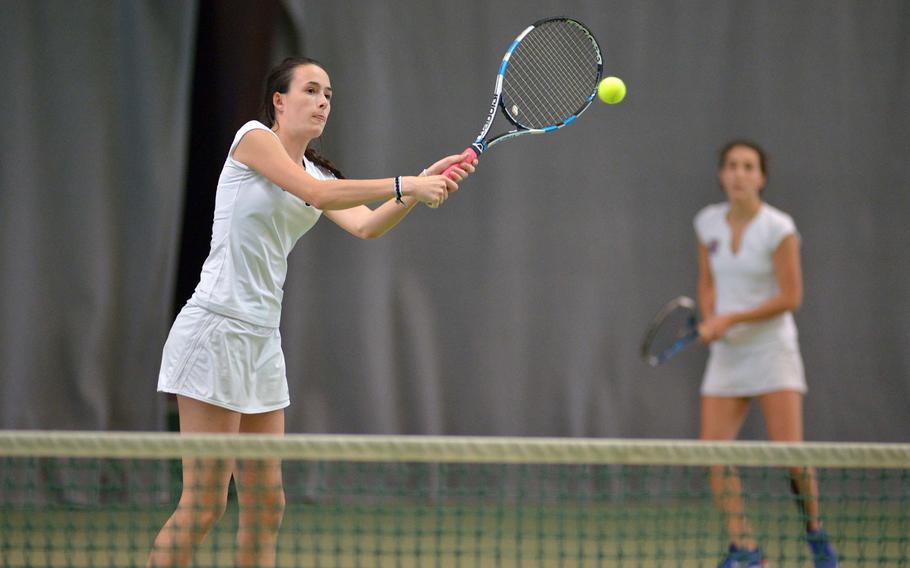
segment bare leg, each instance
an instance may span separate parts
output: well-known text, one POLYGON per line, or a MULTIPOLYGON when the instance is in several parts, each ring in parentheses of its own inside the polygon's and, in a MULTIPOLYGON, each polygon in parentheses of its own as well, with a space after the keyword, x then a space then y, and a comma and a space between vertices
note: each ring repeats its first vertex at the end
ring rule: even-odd
MULTIPOLYGON (((739 548, 754 549, 757 545, 746 517, 741 480, 735 468, 722 466, 710 466, 710 483, 717 507, 725 516, 727 529, 731 542, 739 548)), ((750 399, 739 397, 727 397, 703 396, 701 403, 701 419, 700 440, 730 441, 736 438, 748 412, 750 399)))
MULTIPOLYGON (((229 484, 234 460, 185 458, 183 462, 183 489, 177 508, 157 536, 147 562, 147 567, 177 567, 189 565, 196 547, 202 542, 225 510, 229 484)), ((181 433, 218 432, 238 432, 241 414, 225 409, 178 395, 178 404, 181 433)))
MULTIPOLYGON (((760 407, 764 416, 769 437, 772 441, 783 442, 803 442, 802 393, 795 391, 779 391, 764 395, 759 398, 760 407)), ((820 529, 818 496, 819 492, 816 472, 814 468, 793 467, 789 469, 792 488, 795 494, 808 532, 820 529)))
MULTIPOLYGON (((281 461, 277 459, 264 460, 238 460, 234 474, 240 508, 237 538, 237 566, 241 568, 261 567, 266 568, 275 566, 277 539, 285 508, 285 496, 282 483, 281 461)), ((267 413, 243 415, 240 427, 242 433, 284 434, 284 410, 279 410, 267 413)))

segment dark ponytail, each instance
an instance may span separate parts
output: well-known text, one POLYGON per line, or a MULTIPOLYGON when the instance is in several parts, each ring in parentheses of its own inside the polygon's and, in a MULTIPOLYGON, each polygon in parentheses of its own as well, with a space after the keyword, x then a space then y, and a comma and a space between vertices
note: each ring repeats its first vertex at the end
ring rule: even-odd
MULTIPOLYGON (((324 69, 322 65, 314 59, 303 57, 288 57, 271 69, 267 78, 265 92, 259 120, 271 128, 275 123, 275 113, 273 101, 273 94, 277 92, 282 94, 287 93, 296 68, 303 65, 315 65, 324 69)), ((313 148, 306 148, 305 157, 317 165, 329 171, 339 179, 345 179, 339 168, 313 148)))
POLYGON ((305 157, 318 166, 329 171, 338 179, 345 179, 345 177, 339 169, 331 161, 320 154, 319 152, 312 148, 307 148, 305 152, 305 157))

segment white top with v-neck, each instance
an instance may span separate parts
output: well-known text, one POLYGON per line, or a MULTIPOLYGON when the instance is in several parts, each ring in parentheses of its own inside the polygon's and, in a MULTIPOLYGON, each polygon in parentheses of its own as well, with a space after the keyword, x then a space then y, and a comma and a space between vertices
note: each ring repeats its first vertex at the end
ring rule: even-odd
MULTIPOLYGON (((723 202, 705 207, 695 216, 694 225, 698 239, 707 249, 715 290, 715 313, 722 314, 752 309, 778 295, 779 287, 774 268, 773 255, 784 238, 793 234, 799 236, 791 216, 763 202, 758 212, 743 230, 737 252, 733 251, 733 232, 727 220, 730 204, 723 202)), ((759 345, 781 339, 793 345, 797 345, 797 332, 791 311, 766 320, 733 325, 721 341, 734 345, 759 345)))

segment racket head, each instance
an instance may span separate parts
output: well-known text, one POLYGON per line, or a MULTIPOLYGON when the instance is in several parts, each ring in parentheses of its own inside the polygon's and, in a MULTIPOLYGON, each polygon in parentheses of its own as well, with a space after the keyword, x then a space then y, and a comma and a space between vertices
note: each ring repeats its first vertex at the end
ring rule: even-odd
POLYGON ((644 336, 641 349, 641 355, 644 361, 653 367, 666 363, 680 351, 698 338, 697 326, 698 322, 695 301, 685 296, 679 296, 664 305, 651 321, 644 336))
POLYGON ((519 35, 510 47, 500 67, 502 79, 499 104, 507 119, 521 129, 543 131, 555 130, 571 122, 587 109, 593 100, 603 71, 603 61, 600 47, 594 35, 583 23, 570 18, 556 17, 539 20, 519 35))

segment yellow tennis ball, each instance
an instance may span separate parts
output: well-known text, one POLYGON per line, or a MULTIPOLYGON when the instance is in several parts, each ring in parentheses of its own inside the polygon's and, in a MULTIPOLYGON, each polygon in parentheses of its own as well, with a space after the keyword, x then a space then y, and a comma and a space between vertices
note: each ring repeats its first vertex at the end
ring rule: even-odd
POLYGON ((611 76, 603 79, 598 86, 598 96, 603 103, 612 104, 616 104, 622 101, 626 94, 626 87, 623 81, 619 77, 611 76))

